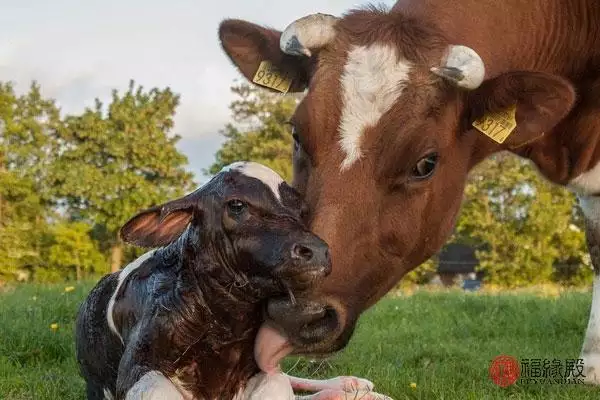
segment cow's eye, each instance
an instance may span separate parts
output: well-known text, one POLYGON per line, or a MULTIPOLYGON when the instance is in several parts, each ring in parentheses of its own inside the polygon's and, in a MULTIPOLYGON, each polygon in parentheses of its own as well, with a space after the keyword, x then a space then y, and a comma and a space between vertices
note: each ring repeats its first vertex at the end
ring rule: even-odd
POLYGON ((234 215, 239 215, 243 213, 246 209, 247 208, 247 204, 246 203, 242 201, 237 199, 232 199, 234 200, 230 200, 227 204, 229 211, 234 215))
POLYGON ((438 153, 432 153, 420 159, 416 164, 412 172, 413 178, 418 179, 425 179, 430 177, 433 173, 437 164, 439 157, 438 153))

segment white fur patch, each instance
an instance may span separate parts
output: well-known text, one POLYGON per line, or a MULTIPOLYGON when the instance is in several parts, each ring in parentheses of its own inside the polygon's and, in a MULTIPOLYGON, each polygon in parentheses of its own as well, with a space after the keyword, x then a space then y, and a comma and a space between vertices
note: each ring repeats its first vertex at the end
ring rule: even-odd
POLYGON ((361 143, 364 130, 368 127, 376 125, 382 115, 388 111, 399 98, 408 81, 411 65, 408 61, 399 59, 396 49, 387 45, 375 44, 367 47, 363 46, 355 47, 348 53, 348 59, 341 77, 343 107, 340 128, 340 144, 346 155, 341 167, 342 171, 349 168, 353 163, 362 157, 361 143))
POLYGON ((178 400, 185 400, 185 398, 175 385, 161 373, 157 371, 150 371, 143 376, 126 394, 125 400, 178 400))
POLYGON ((569 188, 574 191, 581 194, 593 194, 600 193, 600 162, 591 169, 583 173, 577 177, 572 180, 568 185, 569 188))
POLYGON ((104 400, 114 400, 114 396, 113 395, 108 388, 104 388, 103 391, 104 396, 104 400))
POLYGON ((271 169, 259 163, 242 161, 244 162, 235 162, 223 168, 221 172, 232 171, 238 171, 246 176, 258 179, 270 188, 277 200, 281 200, 279 189, 280 184, 285 183, 281 176, 271 169))
POLYGON ((120 271, 117 286, 110 299, 107 308, 107 313, 106 311, 108 325, 110 329, 114 334, 118 336, 122 343, 124 342, 122 337, 116 328, 113 317, 113 311, 115 303, 116 296, 120 288, 127 276, 131 274, 134 270, 138 268, 148 259, 153 255, 156 250, 156 248, 144 254, 129 264, 122 270, 120 271))
POLYGON ((235 396, 234 400, 293 400, 295 399, 291 384, 287 376, 283 374, 275 374, 269 375, 261 372, 257 374, 249 380, 244 390, 235 396))

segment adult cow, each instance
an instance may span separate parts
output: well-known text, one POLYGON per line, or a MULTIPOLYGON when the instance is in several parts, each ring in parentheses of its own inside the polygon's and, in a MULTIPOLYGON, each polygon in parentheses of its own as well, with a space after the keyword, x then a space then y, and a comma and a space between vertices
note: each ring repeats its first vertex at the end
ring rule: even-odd
MULTIPOLYGON (((282 32, 239 20, 223 20, 219 33, 225 52, 246 77, 268 86, 276 86, 255 75, 262 61, 268 61, 282 73, 292 77, 291 93, 307 90, 291 121, 294 127, 294 186, 307 197, 311 229, 330 244, 334 269, 314 298, 325 307, 315 312, 314 304, 296 305, 273 301, 268 308, 274 324, 288 334, 284 339, 298 353, 326 354, 346 346, 359 315, 384 295, 407 273, 440 249, 451 232, 459 210, 467 174, 478 163, 495 152, 507 150, 533 161, 544 177, 577 192, 586 218, 588 243, 597 273, 600 269, 600 196, 600 119, 600 8, 597 0, 400 0, 389 10, 370 8, 352 11, 339 18, 322 14, 309 15, 292 23, 282 32)), ((588 382, 600 383, 600 278, 596 275, 591 314, 582 350, 588 382)), ((276 358, 287 352, 273 347, 276 358)))

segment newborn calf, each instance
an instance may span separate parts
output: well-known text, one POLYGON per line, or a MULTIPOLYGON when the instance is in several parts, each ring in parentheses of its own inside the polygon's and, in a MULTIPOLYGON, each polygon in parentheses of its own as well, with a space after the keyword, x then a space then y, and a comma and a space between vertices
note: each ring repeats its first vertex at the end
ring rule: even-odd
POLYGON ((145 247, 158 247, 133 262, 121 271, 105 276, 92 291, 79 310, 76 329, 76 350, 81 372, 86 381, 88 399, 294 399, 288 376, 281 374, 267 375, 259 371, 254 356, 254 344, 257 333, 264 320, 262 307, 269 296, 300 296, 317 281, 329 274, 331 267, 327 244, 308 231, 301 222, 302 203, 295 191, 270 169, 256 163, 236 163, 226 168, 205 185, 189 195, 142 212, 125 224, 121 230, 123 241, 145 247))

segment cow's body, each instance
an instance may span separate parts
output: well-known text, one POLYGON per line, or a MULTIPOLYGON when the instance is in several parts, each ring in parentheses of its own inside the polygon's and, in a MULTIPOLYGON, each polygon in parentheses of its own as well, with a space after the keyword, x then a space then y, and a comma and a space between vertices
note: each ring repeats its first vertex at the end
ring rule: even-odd
MULTIPOLYGON (((486 157, 506 149, 533 161, 547 179, 578 192, 586 219, 588 242, 596 272, 600 271, 600 199, 600 116, 600 6, 596 0, 399 0, 390 11, 373 8, 355 10, 339 18, 316 13, 293 22, 282 32, 235 19, 223 22, 219 31, 224 50, 248 80, 252 79, 261 61, 266 60, 295 78, 289 91, 308 91, 291 119, 295 129, 294 186, 305 195, 310 209, 311 229, 325 239, 332 249, 333 271, 315 297, 328 312, 314 313, 314 307, 307 307, 305 314, 315 316, 310 325, 300 325, 285 312, 300 306, 271 302, 270 317, 286 330, 298 353, 328 353, 346 345, 359 315, 391 289, 403 276, 439 250, 450 236, 458 213, 468 172, 486 157), (516 127, 504 141, 496 142, 472 126, 480 117, 511 109, 515 108, 516 127), (319 334, 321 341, 306 343, 305 338, 319 334)), ((582 351, 589 382, 600 383, 600 281, 597 274, 589 325, 582 351)))

